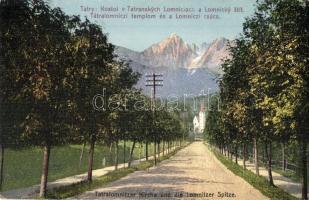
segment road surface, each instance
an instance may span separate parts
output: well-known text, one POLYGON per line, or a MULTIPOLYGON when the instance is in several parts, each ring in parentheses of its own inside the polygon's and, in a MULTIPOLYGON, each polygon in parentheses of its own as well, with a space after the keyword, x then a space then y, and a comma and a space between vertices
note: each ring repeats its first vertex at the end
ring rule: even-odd
POLYGON ((181 150, 174 156, 169 159, 162 162, 157 166, 145 171, 138 171, 98 189, 84 193, 73 198, 90 199, 176 199, 201 199, 214 199, 261 200, 268 199, 241 178, 235 175, 231 172, 222 164, 214 156, 202 142, 195 142, 181 150))

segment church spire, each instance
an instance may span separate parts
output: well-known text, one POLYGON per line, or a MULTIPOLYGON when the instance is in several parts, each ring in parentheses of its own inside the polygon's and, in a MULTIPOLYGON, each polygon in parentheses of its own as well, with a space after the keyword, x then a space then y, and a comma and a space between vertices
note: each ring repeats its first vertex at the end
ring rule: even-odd
POLYGON ((201 103, 200 113, 201 112, 205 112, 205 108, 203 103, 201 103))

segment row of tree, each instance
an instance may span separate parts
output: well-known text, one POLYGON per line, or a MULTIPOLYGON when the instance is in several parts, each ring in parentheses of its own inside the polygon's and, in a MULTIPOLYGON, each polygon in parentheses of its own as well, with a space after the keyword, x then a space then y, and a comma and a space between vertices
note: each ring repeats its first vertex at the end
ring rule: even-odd
POLYGON ((226 148, 238 156, 238 146, 243 145, 243 157, 246 158, 246 152, 247 144, 252 141, 254 148, 254 162, 256 166, 256 174, 259 174, 258 142, 264 143, 268 164, 269 183, 273 186, 272 169, 272 142, 276 141, 285 144, 290 140, 295 140, 299 143, 300 159, 300 166, 302 173, 302 199, 308 199, 307 170, 307 147, 309 135, 309 65, 308 61, 309 57, 308 10, 308 1, 290 0, 266 0, 258 1, 256 10, 252 17, 246 19, 243 25, 243 34, 230 44, 231 58, 226 60, 222 65, 224 73, 220 81, 220 109, 215 108, 218 103, 213 104, 214 110, 209 112, 206 131, 211 141, 222 149, 226 148))
POLYGON ((36 146, 44 148, 40 194, 41 198, 46 195, 50 151, 53 146, 71 143, 80 144, 88 143, 90 147, 89 154, 88 181, 92 181, 92 172, 94 148, 97 143, 102 142, 107 144, 116 143, 120 140, 133 140, 132 153, 136 142, 152 142, 169 141, 182 137, 183 129, 177 113, 162 111, 154 113, 149 108, 150 100, 133 87, 136 83, 140 75, 132 71, 130 67, 114 56, 114 47, 98 25, 92 23, 88 20, 81 20, 79 16, 68 16, 60 8, 51 8, 42 0, 6 0, 0 2, 1 28, 0 34, 1 68, 0 80, 1 132, 0 138, 1 154, 1 186, 3 181, 3 171, 4 149, 30 146, 36 146))

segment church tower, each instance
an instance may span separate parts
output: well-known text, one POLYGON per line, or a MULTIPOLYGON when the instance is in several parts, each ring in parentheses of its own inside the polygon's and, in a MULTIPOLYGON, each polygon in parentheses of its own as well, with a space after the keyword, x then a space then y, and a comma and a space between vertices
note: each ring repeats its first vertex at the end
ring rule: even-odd
POLYGON ((199 129, 200 133, 204 133, 203 132, 205 128, 205 124, 206 120, 205 115, 205 109, 204 104, 201 103, 201 106, 199 114, 199 129))

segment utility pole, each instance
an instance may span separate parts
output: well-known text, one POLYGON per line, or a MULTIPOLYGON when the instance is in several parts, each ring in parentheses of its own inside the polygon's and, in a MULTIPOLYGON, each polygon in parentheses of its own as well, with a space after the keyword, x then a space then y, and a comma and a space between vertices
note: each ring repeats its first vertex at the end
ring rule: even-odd
POLYGON ((155 167, 157 163, 156 153, 157 154, 156 150, 156 146, 157 138, 155 132, 154 134, 155 118, 155 105, 156 87, 163 86, 163 75, 161 74, 157 74, 154 73, 150 74, 146 74, 146 87, 152 87, 152 103, 151 107, 153 118, 153 128, 152 130, 155 138, 154 139, 154 163, 155 167))

